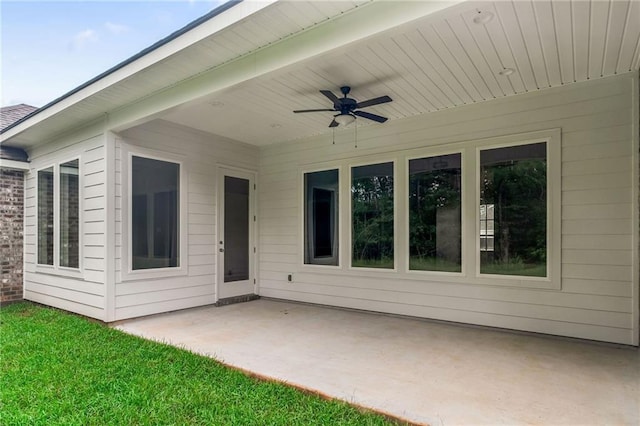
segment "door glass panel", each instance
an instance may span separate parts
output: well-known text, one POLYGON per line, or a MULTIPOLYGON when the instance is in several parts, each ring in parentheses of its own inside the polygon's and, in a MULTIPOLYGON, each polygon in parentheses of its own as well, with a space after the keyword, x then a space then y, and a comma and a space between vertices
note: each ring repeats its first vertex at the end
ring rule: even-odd
POLYGON ((249 211, 249 181, 246 179, 225 176, 224 187, 224 232, 225 236, 224 247, 224 282, 242 281, 249 279, 249 228, 250 224, 249 211))

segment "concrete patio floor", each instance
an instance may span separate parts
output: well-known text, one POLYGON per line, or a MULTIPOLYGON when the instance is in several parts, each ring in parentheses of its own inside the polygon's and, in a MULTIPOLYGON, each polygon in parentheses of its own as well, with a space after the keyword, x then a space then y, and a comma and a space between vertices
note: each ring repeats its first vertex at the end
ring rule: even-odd
POLYGON ((433 425, 510 424, 616 424, 640 424, 640 352, 636 349, 604 345, 581 341, 515 333, 278 301, 261 299, 256 301, 220 307, 203 307, 120 322, 115 327, 128 333, 165 342, 216 358, 226 364, 390 414, 414 422, 433 425))

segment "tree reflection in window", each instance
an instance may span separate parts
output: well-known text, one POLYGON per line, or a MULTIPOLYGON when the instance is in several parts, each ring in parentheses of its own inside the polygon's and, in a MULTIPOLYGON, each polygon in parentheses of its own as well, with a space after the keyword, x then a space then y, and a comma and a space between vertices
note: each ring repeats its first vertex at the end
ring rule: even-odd
POLYGON ((483 205, 485 209, 485 235, 482 235, 482 223, 480 227, 480 272, 486 274, 518 275, 525 276, 547 276, 547 166, 546 143, 536 143, 524 145, 484 150, 480 150, 480 219, 483 219, 483 205), (489 206, 493 206, 493 250, 489 250, 489 206))
POLYGON ((394 199, 393 162, 355 167, 352 168, 351 194, 352 198, 352 267, 381 268, 394 269, 394 199))
POLYGON ((461 154, 438 156, 409 160, 409 249, 410 255, 409 270, 417 270, 461 272, 461 154))

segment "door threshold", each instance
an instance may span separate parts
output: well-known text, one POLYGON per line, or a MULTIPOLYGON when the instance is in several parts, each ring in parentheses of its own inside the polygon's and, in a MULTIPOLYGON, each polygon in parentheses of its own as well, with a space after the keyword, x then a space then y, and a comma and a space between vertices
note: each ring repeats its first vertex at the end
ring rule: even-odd
POLYGON ((225 298, 219 299, 213 306, 224 306, 232 304, 247 302, 259 299, 261 297, 256 294, 247 294, 243 295, 225 298))

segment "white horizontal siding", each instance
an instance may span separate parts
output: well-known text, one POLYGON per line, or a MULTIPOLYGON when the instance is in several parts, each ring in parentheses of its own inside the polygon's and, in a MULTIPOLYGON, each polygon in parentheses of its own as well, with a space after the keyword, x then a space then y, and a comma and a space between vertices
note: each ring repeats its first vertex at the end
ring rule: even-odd
POLYGON ((82 134, 76 134, 40 147, 30 153, 31 163, 31 170, 27 177, 25 191, 25 269, 24 286, 26 299, 53 306, 99 319, 104 320, 105 292, 105 152, 103 135, 84 130, 82 134), (81 213, 81 272, 69 274, 62 270, 46 269, 37 266, 37 208, 36 203, 37 181, 37 169, 58 163, 80 157, 81 213))
POLYGON ((635 271, 636 216, 634 194, 638 184, 635 177, 633 123, 638 121, 634 81, 637 73, 505 98, 388 123, 363 127, 358 132, 358 148, 354 148, 353 131, 337 131, 335 146, 327 136, 265 147, 261 152, 259 204, 260 213, 260 294, 264 296, 515 329, 629 344, 633 344, 638 334, 637 312, 638 292, 635 271), (326 270, 301 266, 300 187, 300 168, 347 158, 357 161, 368 154, 393 153, 403 150, 540 130, 560 127, 562 134, 562 278, 560 291, 473 284, 462 279, 433 278, 425 275, 396 272, 365 272, 346 268, 326 270), (293 282, 287 282, 287 275, 293 273, 293 282))
POLYGON ((216 299, 216 257, 217 243, 216 239, 217 215, 216 188, 217 184, 216 163, 257 171, 259 150, 254 147, 194 130, 164 121, 157 120, 124 132, 116 138, 115 192, 116 196, 115 203, 116 232, 115 245, 115 316, 116 320, 214 303, 216 299), (123 220, 127 220, 127 215, 123 210, 123 188, 127 165, 126 152, 141 148, 160 159, 167 155, 180 157, 187 181, 187 210, 183 216, 187 220, 188 246, 181 249, 186 251, 185 266, 187 271, 184 275, 150 279, 132 279, 126 276, 127 260, 123 258, 123 244, 127 243, 123 231, 123 220))

